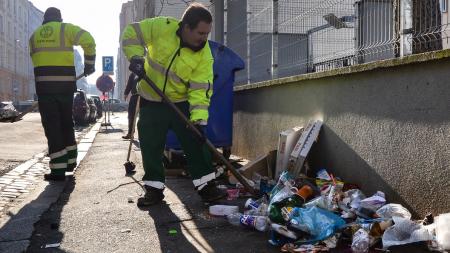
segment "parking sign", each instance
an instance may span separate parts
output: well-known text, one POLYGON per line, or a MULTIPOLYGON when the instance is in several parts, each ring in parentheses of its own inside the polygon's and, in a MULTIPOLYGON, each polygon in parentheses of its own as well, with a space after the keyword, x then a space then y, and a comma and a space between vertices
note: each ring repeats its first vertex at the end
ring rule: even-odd
POLYGON ((114 67, 113 56, 103 56, 102 59, 103 73, 109 75, 113 75, 114 73, 114 67))

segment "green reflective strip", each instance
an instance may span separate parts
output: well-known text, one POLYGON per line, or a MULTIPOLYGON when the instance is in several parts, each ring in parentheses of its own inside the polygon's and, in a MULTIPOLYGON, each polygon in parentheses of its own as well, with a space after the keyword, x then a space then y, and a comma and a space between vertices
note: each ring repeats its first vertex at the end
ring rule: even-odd
POLYGON ((67 146, 66 149, 67 151, 76 150, 77 149, 77 145, 73 145, 71 146, 67 146))
POLYGON ((143 48, 144 46, 144 51, 145 49, 145 43, 143 37, 142 31, 140 27, 139 23, 132 23, 131 25, 135 31, 136 34, 140 43, 139 43, 143 48))
POLYGON ((67 163, 50 163, 49 165, 50 169, 63 169, 67 168, 67 163))
POLYGON ((63 23, 62 22, 60 29, 60 47, 63 48, 65 47, 65 25, 67 24, 63 23))
MULTIPOLYGON (((139 90, 138 93, 140 96, 147 100, 155 102, 160 102, 163 100, 160 97, 156 98, 152 97, 151 95, 146 93, 139 90)), ((172 102, 176 103, 181 102, 185 102, 189 100, 187 98, 183 98, 181 99, 172 99, 172 102)), ((157 94, 156 96, 158 96, 157 94)))
POLYGON ((189 83, 190 85, 190 89, 196 90, 203 89, 205 90, 208 89, 209 85, 209 83, 199 83, 190 81, 189 83))
POLYGON ((37 76, 39 77, 35 77, 36 82, 53 81, 76 81, 75 77, 71 76, 37 76))
POLYGON ((65 149, 62 150, 51 154, 49 154, 49 156, 52 160, 53 159, 63 156, 67 154, 67 150, 65 149))
POLYGON ((84 30, 80 30, 76 35, 74 40, 74 44, 77 45, 78 45, 80 38, 86 31, 84 30))
POLYGON ((86 60, 85 58, 85 64, 91 64, 91 65, 95 64, 95 60, 86 60))
POLYGON ((206 105, 191 105, 190 107, 190 111, 201 109, 206 110, 208 110, 208 107, 210 106, 206 105))
POLYGON ((71 164, 76 163, 76 158, 70 158, 72 159, 68 159, 68 164, 71 164))
POLYGON ((122 45, 123 47, 133 45, 141 45, 140 41, 136 39, 127 39, 122 41, 122 45))
MULTIPOLYGON (((167 69, 151 59, 150 57, 147 57, 148 62, 151 67, 163 75, 166 73, 167 69)), ((169 70, 168 76, 175 82, 180 84, 184 84, 184 83, 180 77, 178 76, 173 72, 169 70)))

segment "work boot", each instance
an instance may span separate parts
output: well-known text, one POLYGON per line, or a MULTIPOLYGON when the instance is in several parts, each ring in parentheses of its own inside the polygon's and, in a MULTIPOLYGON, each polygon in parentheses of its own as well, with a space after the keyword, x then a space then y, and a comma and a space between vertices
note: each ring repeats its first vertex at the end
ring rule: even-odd
POLYGON ((51 174, 44 174, 44 180, 49 181, 65 181, 65 177, 64 173, 63 175, 57 175, 53 174, 49 173, 51 174))
POLYGON ((159 203, 162 202, 162 201, 164 197, 163 190, 165 189, 160 189, 145 185, 144 186, 146 191, 144 197, 139 198, 137 202, 137 206, 140 207, 144 207, 154 205, 159 203))
POLYGON ((226 197, 227 193, 225 191, 218 189, 214 182, 210 181, 199 191, 198 192, 201 197, 203 202, 212 202, 220 199, 226 197))
POLYGON ((122 136, 123 139, 131 139, 131 134, 127 133, 129 134, 122 136))

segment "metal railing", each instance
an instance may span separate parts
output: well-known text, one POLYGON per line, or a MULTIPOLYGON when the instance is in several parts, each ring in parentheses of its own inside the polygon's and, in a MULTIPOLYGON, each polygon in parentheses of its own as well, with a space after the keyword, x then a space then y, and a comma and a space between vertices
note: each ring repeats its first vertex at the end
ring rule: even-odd
POLYGON ((450 16, 447 9, 448 0, 257 0, 226 0, 226 45, 239 54, 246 62, 247 70, 237 73, 236 80, 237 85, 312 72, 323 71, 342 67, 436 50, 450 48, 449 31, 450 16))

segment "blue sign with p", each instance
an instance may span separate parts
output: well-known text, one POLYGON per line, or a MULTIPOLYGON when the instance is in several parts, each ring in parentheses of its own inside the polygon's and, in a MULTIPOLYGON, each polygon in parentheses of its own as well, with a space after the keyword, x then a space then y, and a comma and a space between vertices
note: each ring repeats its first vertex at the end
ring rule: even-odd
POLYGON ((114 70, 114 67, 113 56, 103 56, 102 59, 103 72, 113 74, 114 70))

